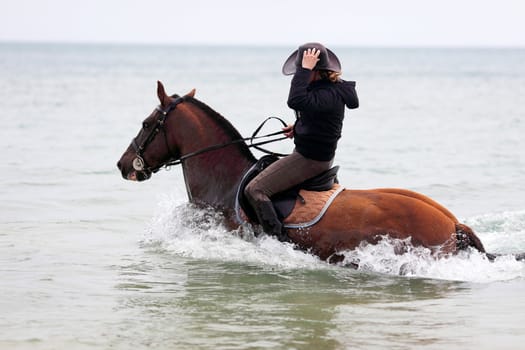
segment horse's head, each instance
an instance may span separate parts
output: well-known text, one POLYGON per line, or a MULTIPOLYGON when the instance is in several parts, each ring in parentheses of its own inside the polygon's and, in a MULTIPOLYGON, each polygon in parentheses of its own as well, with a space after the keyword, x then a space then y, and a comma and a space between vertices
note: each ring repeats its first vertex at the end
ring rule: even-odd
POLYGON ((125 179, 136 181, 143 181, 149 179, 154 171, 155 172, 168 162, 179 157, 179 150, 170 146, 166 126, 169 116, 177 106, 187 96, 193 97, 195 93, 194 89, 184 97, 172 96, 168 96, 160 80, 157 84, 157 95, 161 104, 142 122, 142 127, 137 135, 133 140, 118 162, 117 165, 125 179))

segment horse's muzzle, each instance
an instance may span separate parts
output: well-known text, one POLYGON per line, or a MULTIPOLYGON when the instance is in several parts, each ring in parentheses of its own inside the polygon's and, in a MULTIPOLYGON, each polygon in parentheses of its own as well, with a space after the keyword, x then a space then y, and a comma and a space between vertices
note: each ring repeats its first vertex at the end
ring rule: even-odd
POLYGON ((152 173, 148 170, 147 169, 141 170, 136 170, 132 168, 134 167, 127 167, 122 164, 122 161, 119 161, 117 164, 118 169, 120 170, 123 178, 127 180, 134 181, 143 181, 147 180, 151 177, 152 173))

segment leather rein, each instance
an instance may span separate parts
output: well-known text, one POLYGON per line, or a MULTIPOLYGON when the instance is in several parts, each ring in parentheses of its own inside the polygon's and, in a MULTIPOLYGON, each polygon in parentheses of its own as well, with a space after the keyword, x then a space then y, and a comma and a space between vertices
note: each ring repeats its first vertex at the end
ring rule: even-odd
POLYGON ((279 131, 264 135, 258 136, 258 134, 262 128, 269 120, 274 119, 280 121, 285 128, 287 125, 280 117, 269 117, 262 122, 250 137, 237 139, 224 143, 210 146, 181 156, 174 153, 169 146, 167 135, 165 128, 165 123, 168 116, 180 103, 184 102, 185 98, 174 95, 175 100, 163 109, 161 105, 157 106, 156 109, 160 115, 157 119, 155 127, 153 127, 140 146, 137 142, 137 137, 133 138, 132 142, 132 146, 135 151, 135 157, 132 163, 133 167, 136 171, 155 173, 163 167, 169 167, 175 165, 182 164, 186 159, 197 156, 204 153, 227 147, 231 145, 249 141, 248 148, 252 147, 264 153, 276 156, 285 156, 287 155, 266 150, 260 146, 270 143, 280 141, 288 137, 280 137, 264 141, 254 142, 254 140, 275 136, 284 133, 284 131, 279 131), (154 139, 159 132, 163 133, 166 146, 169 152, 172 156, 171 160, 154 168, 148 167, 143 157, 144 152, 146 148, 154 139))

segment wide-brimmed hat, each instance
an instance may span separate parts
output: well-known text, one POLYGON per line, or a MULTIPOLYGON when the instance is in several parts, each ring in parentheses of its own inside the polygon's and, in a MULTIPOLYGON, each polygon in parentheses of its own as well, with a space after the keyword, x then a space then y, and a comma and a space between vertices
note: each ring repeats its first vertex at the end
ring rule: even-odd
POLYGON ((315 48, 321 51, 320 52, 319 60, 313 70, 328 70, 333 71, 339 73, 341 72, 341 65, 339 60, 336 55, 322 44, 313 42, 302 45, 290 55, 283 65, 282 71, 284 75, 293 75, 296 71, 297 67, 301 67, 302 63, 303 52, 310 48, 315 48))

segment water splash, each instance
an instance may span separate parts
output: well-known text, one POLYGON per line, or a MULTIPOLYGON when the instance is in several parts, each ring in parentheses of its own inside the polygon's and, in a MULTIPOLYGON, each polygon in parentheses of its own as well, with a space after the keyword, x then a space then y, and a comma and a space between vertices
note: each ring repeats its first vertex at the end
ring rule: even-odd
POLYGON ((364 243, 354 250, 345 252, 345 259, 342 264, 359 264, 358 270, 378 273, 411 277, 427 278, 482 283, 511 280, 518 278, 525 278, 525 263, 516 261, 511 254, 499 257, 493 262, 489 261, 484 254, 472 249, 467 250, 454 255, 444 256, 438 259, 428 248, 410 246, 409 239, 401 240, 391 239, 386 237, 375 245, 364 243), (401 255, 396 254, 396 248, 401 244, 407 248, 407 252, 401 255))
POLYGON ((292 244, 282 243, 269 236, 256 237, 250 225, 235 231, 229 231, 223 226, 220 214, 210 209, 203 209, 179 201, 172 197, 165 197, 159 204, 158 215, 153 218, 140 242, 146 249, 159 249, 168 253, 190 258, 261 265, 285 269, 336 269, 358 262, 358 271, 391 275, 484 283, 525 278, 525 263, 516 261, 512 254, 518 250, 525 251, 525 212, 513 212, 490 214, 463 220, 474 229, 486 246, 487 251, 503 254, 491 263, 485 255, 473 250, 468 250, 455 255, 436 259, 435 255, 427 248, 411 246, 410 240, 397 240, 386 238, 375 245, 363 243, 355 250, 344 252, 345 260, 336 266, 327 264, 311 254, 294 249, 292 244), (402 255, 396 254, 401 243, 407 252, 402 255))
POLYGON ((151 222, 141 240, 141 244, 145 247, 161 250, 184 257, 230 262, 250 263, 289 269, 303 268, 316 269, 330 268, 327 264, 321 261, 315 256, 295 249, 292 244, 282 243, 272 237, 264 235, 256 237, 251 226, 246 226, 234 231, 230 231, 223 225, 221 215, 211 209, 198 208, 188 203, 179 203, 172 198, 166 198, 161 201, 159 213, 151 222))

